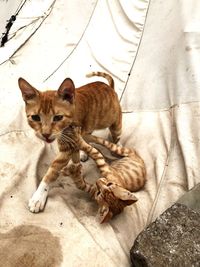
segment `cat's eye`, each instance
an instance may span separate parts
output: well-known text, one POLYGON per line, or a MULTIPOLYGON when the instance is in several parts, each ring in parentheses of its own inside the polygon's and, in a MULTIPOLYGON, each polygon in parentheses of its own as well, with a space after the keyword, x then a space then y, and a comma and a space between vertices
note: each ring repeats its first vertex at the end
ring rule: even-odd
POLYGON ((109 186, 114 185, 112 184, 114 183, 110 182, 106 185, 109 186))
POLYGON ((63 119, 63 115, 55 115, 53 118, 54 123, 55 122, 60 121, 63 119))
POLYGON ((97 193, 97 197, 100 193, 100 192, 99 190, 97 193))
POLYGON ((32 115, 31 117, 33 121, 40 121, 40 116, 38 115, 32 115))

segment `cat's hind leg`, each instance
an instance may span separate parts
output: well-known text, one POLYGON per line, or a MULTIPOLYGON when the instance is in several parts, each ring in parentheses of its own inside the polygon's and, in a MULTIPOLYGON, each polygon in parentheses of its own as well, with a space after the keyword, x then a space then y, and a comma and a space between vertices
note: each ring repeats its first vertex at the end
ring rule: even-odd
POLYGON ((111 132, 112 140, 113 143, 118 143, 121 137, 122 129, 122 116, 120 115, 116 121, 116 122, 112 124, 109 128, 110 132, 111 132))
MULTIPOLYGON (((80 150, 80 159, 82 162, 86 162, 89 158, 89 157, 84 151, 80 150)), ((85 138, 85 135, 86 137, 91 135, 91 132, 86 134, 84 133, 82 134, 84 139, 86 140, 84 141, 88 142, 87 141, 85 138)))

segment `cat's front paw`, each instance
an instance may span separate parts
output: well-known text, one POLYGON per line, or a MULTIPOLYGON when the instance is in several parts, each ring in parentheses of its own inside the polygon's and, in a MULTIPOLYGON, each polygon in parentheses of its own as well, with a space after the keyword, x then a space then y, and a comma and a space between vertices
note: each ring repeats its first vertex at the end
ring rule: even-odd
POLYGON ((88 160, 88 156, 84 151, 80 151, 80 159, 83 163, 84 162, 88 160))
POLYGON ((49 185, 42 181, 39 186, 35 193, 34 193, 32 197, 29 201, 29 202, 28 206, 30 211, 34 213, 38 213, 38 212, 43 210, 46 202, 49 190, 49 185))
POLYGON ((36 191, 30 200, 29 201, 29 205, 28 203, 29 209, 32 213, 38 213, 38 212, 43 210, 47 199, 47 193, 43 193, 42 195, 38 195, 36 191))

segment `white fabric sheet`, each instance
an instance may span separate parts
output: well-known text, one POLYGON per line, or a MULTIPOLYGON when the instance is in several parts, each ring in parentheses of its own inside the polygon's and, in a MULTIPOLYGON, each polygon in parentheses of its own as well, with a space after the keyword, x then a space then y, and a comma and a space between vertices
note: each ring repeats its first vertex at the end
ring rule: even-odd
MULTIPOLYGON (((17 18, 15 27, 19 26, 23 17, 27 17, 26 23, 33 20, 33 5, 35 14, 42 17, 33 23, 34 27, 27 26, 20 30, 0 51, 0 96, 0 123, 1 127, 0 136, 0 236, 1 242, 9 242, 9 232, 19 226, 37 226, 47 230, 59 240, 60 248, 60 261, 52 266, 88 266, 130 266, 129 251, 138 233, 188 190, 200 182, 199 159, 200 149, 199 134, 200 126, 199 79, 199 26, 200 20, 198 0, 186 1, 157 1, 137 0, 85 1, 75 0, 37 1, 27 1, 17 18), (135 148, 143 158, 146 164, 148 181, 144 189, 136 193, 139 200, 136 204, 126 208, 123 213, 104 225, 100 225, 96 219, 97 206, 82 192, 75 188, 71 180, 66 177, 60 177, 52 187, 44 212, 37 214, 29 213, 27 203, 56 153, 57 149, 55 144, 46 144, 35 137, 33 132, 27 124, 24 112, 24 105, 17 83, 18 77, 23 77, 40 90, 57 89, 65 77, 71 77, 77 87, 90 81, 84 77, 86 73, 97 70, 106 71, 114 77, 116 90, 121 100, 123 111, 123 132, 121 141, 125 146, 135 148)), ((4 255, 7 251, 0 246, 1 266, 11 266, 27 255, 27 262, 32 256, 27 251, 29 246, 27 242, 27 249, 16 250, 11 259, 4 255)), ((94 181, 98 176, 94 162, 90 160, 84 164, 84 173, 89 181, 94 181)), ((106 137, 107 131, 99 133, 106 137)), ((41 243, 48 242, 42 239, 41 243)))

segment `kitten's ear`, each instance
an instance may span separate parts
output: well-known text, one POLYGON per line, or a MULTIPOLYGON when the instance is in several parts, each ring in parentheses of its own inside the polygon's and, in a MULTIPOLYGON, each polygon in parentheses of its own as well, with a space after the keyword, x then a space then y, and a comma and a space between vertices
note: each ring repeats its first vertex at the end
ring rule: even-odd
POLYGON ((126 201, 126 205, 130 205, 137 201, 138 200, 135 196, 134 194, 127 190, 121 187, 117 186, 118 187, 112 188, 112 191, 116 198, 117 197, 119 199, 124 200, 122 201, 126 201))
POLYGON ((28 102, 26 101, 31 100, 38 96, 39 94, 38 90, 37 90, 32 86, 24 79, 23 78, 19 78, 18 80, 18 84, 22 94, 22 96, 25 102, 28 102))
POLYGON ((104 205, 100 207, 98 213, 98 219, 100 222, 101 223, 107 222, 113 217, 113 213, 109 210, 109 206, 104 205))
POLYGON ((72 104, 74 99, 75 91, 75 87, 73 82, 70 78, 66 78, 62 83, 59 88, 57 92, 58 92, 59 97, 60 97, 64 100, 70 102, 72 104))

